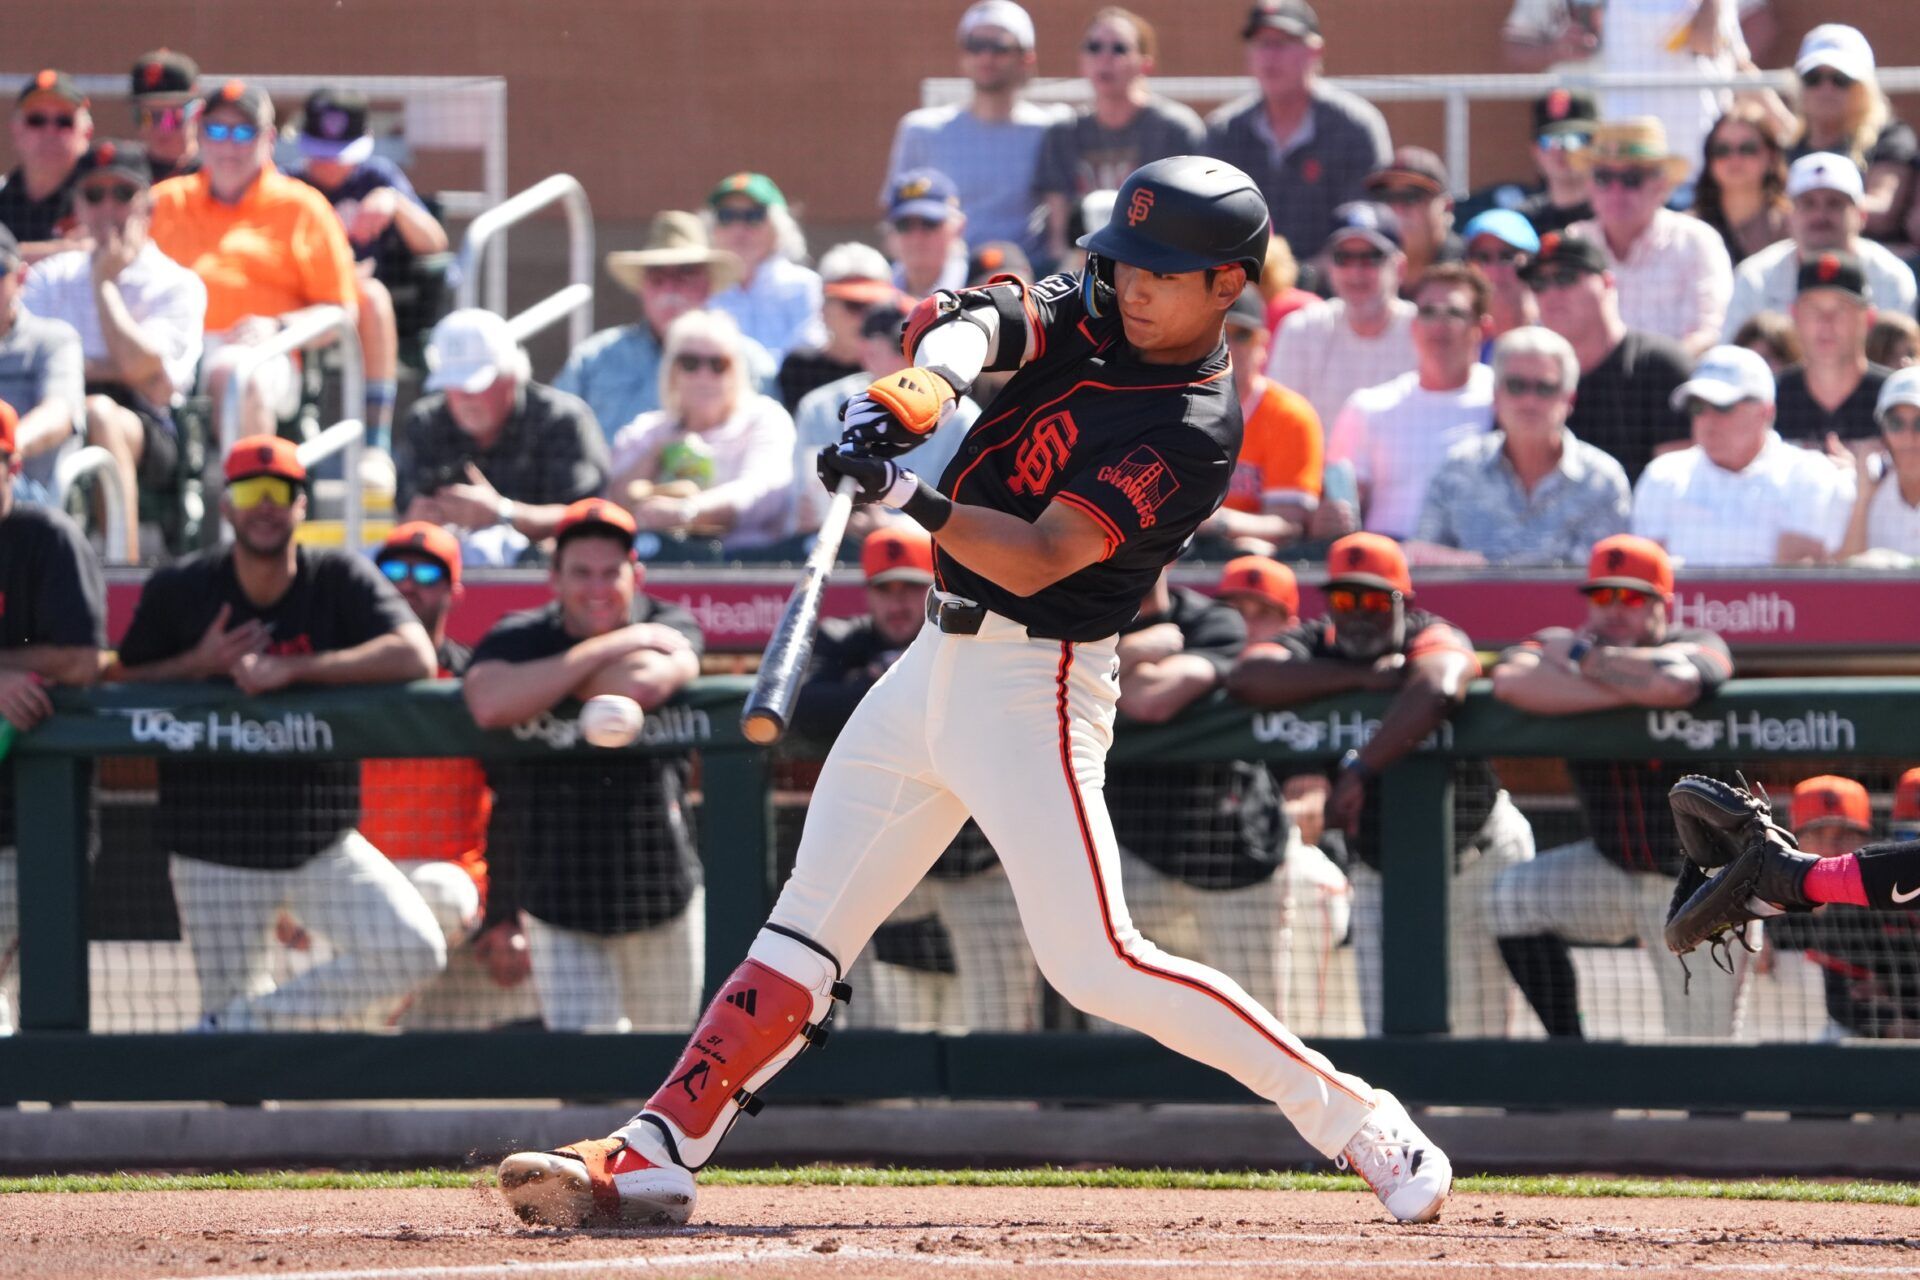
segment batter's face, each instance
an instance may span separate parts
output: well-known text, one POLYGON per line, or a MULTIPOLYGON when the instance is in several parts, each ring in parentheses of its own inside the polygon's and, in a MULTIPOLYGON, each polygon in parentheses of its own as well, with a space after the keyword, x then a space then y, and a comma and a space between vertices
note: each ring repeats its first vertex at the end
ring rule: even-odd
POLYGON ((903 648, 917 635, 926 616, 926 598, 929 588, 925 583, 913 581, 894 581, 866 587, 868 605, 877 632, 890 645, 903 648))
POLYGON ((1588 615, 1585 629, 1604 644, 1617 647, 1641 647, 1657 645, 1664 641, 1667 629, 1667 603, 1656 596, 1617 598, 1604 604, 1590 594, 1588 598, 1588 615))
POLYGON ((1165 274, 1119 262, 1114 268, 1114 283, 1125 336, 1146 363, 1161 364, 1190 363, 1207 355, 1221 341, 1223 316, 1246 285, 1245 269, 1235 264, 1213 270, 1211 284, 1205 271, 1165 274))
POLYGON ((570 636, 585 638, 609 632, 629 624, 637 582, 636 569, 630 550, 614 538, 582 535, 568 539, 557 551, 550 578, 565 629, 570 636))

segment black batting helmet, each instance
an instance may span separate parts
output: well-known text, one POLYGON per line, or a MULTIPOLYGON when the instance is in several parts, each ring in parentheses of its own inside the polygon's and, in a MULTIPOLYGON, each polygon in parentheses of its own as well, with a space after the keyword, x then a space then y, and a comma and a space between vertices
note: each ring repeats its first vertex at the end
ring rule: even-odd
POLYGON ((1174 156, 1152 162, 1134 171, 1120 188, 1107 224, 1076 242, 1089 252, 1085 289, 1094 314, 1105 312, 1096 296, 1098 284, 1110 285, 1111 263, 1119 262, 1162 273, 1191 272, 1238 262, 1245 267, 1250 279, 1257 279, 1263 267, 1270 233, 1267 206, 1257 186, 1244 172, 1222 161, 1204 156, 1174 156))

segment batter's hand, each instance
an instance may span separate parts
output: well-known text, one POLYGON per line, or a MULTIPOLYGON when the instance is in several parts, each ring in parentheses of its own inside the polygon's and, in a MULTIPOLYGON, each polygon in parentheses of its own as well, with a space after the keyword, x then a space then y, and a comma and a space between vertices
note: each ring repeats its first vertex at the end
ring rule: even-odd
POLYGON ((885 458, 854 450, 844 444, 835 448, 821 450, 816 459, 816 472, 822 484, 831 492, 837 491, 842 478, 853 478, 857 486, 853 499, 856 504, 870 504, 884 502, 897 487, 910 490, 911 484, 901 485, 902 477, 912 480, 913 474, 885 458))
POLYGON ((925 368, 913 367, 877 379, 842 405, 842 445, 872 457, 895 457, 923 443, 953 412, 957 398, 953 387, 943 377, 925 368))

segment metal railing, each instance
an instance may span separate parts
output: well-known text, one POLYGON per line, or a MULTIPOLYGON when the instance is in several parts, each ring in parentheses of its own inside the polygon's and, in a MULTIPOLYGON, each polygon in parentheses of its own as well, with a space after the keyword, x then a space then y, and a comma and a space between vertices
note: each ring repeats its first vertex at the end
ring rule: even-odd
MULTIPOLYGON (((1598 91, 1661 88, 1791 89, 1797 81, 1790 69, 1734 75, 1662 72, 1586 74, 1576 72, 1457 74, 1326 77, 1325 82, 1373 102, 1440 102, 1443 106, 1444 154, 1456 195, 1465 195, 1471 185, 1471 104, 1475 101, 1511 101, 1536 99, 1555 87, 1598 91)), ((1257 91, 1256 81, 1246 76, 1155 77, 1150 83, 1153 93, 1185 103, 1220 103, 1257 91)), ((1023 92, 1032 100, 1081 106, 1092 102, 1092 86, 1081 78, 1051 78, 1032 81, 1023 92)), ((969 101, 972 83, 960 77, 939 77, 922 80, 922 105, 954 105, 969 101)), ((1920 67, 1881 67, 1875 77, 1882 90, 1892 93, 1920 91, 1920 67)))
POLYGON ((106 511, 102 559, 109 564, 132 563, 125 556, 129 518, 137 500, 125 488, 124 477, 114 456, 102 446, 86 446, 61 458, 56 465, 53 480, 56 507, 64 507, 67 496, 77 481, 89 476, 98 477, 106 511))
MULTIPOLYGON (((568 285, 508 319, 514 338, 522 341, 564 318, 569 318, 569 345, 577 345, 591 335, 593 323, 594 231, 590 206, 583 185, 570 175, 556 173, 476 217, 468 229, 455 263, 456 305, 462 309, 479 305, 479 269, 487 259, 488 248, 510 227, 555 203, 562 205, 568 223, 568 285)), ((504 298, 489 297, 489 307, 504 314, 504 298)))

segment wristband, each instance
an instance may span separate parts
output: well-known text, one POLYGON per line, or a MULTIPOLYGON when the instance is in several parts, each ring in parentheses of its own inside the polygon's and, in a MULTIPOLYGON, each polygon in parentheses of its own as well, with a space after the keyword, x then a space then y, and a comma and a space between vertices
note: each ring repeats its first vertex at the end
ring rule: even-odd
POLYGON ((1363 782, 1370 781, 1375 775, 1373 770, 1362 759, 1356 749, 1348 749, 1341 758, 1338 766, 1342 772, 1352 772, 1357 774, 1363 782))
POLYGON ((952 512, 952 502, 935 488, 907 472, 914 482, 914 490, 899 507, 929 533, 935 533, 946 524, 952 512))
POLYGON ((499 498, 496 508, 497 524, 511 524, 515 515, 515 503, 510 499, 503 496, 499 498))
POLYGON ((1594 647, 1594 642, 1591 636, 1581 635, 1576 638, 1569 647, 1567 655, 1568 660, 1574 667, 1578 668, 1584 658, 1594 647))

